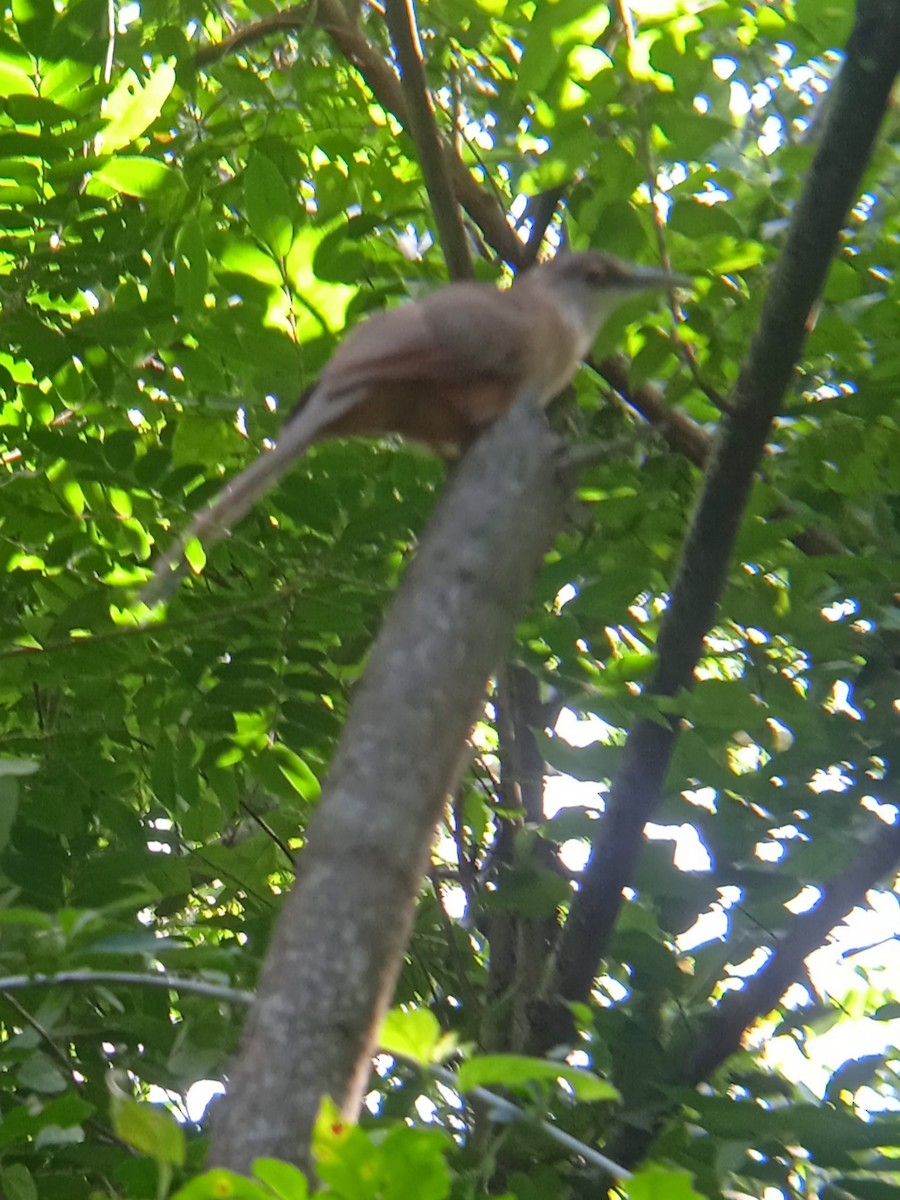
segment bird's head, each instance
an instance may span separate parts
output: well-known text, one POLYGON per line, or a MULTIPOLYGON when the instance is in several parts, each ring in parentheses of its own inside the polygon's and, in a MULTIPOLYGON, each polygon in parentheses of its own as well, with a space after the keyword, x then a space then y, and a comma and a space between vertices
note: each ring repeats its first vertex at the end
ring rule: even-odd
POLYGON ((659 268, 637 266, 601 251, 561 252, 553 259, 531 269, 521 277, 521 281, 553 290, 559 303, 564 306, 570 319, 583 330, 588 343, 592 342, 600 328, 615 308, 632 296, 643 291, 692 287, 690 277, 670 273, 659 268))

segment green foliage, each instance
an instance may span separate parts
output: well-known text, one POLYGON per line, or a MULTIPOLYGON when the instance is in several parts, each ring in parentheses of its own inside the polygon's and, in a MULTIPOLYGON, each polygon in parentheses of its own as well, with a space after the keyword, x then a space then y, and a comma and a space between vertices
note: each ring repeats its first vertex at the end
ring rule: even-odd
MULTIPOLYGON (((444 1200, 450 1192, 450 1177, 445 1158, 449 1140, 435 1131, 408 1129, 399 1124, 376 1139, 343 1122, 333 1105, 325 1101, 316 1134, 316 1172, 323 1185, 314 1193, 323 1200, 398 1200, 412 1196, 419 1200, 444 1200)), ((174 1200, 305 1200, 309 1194, 307 1179, 297 1168, 273 1159, 257 1159, 252 1180, 222 1169, 214 1169, 192 1180, 175 1194, 174 1200)))
POLYGON ((260 1159, 253 1165, 257 1182, 222 1169, 211 1170, 195 1178, 176 1193, 172 1200, 307 1200, 309 1186, 305 1175, 296 1168, 276 1160, 260 1159))
POLYGON ((148 1155, 160 1164, 183 1166, 185 1156, 184 1136, 182 1129, 163 1111, 157 1107, 138 1103, 126 1097, 114 1097, 112 1107, 113 1126, 117 1136, 140 1153, 148 1155))
POLYGON ((423 1008, 395 1009, 388 1013, 382 1025, 379 1035, 379 1044, 382 1050, 424 1066, 440 1060, 454 1049, 452 1041, 442 1030, 437 1018, 430 1010, 423 1008))
MULTIPOLYGON (((350 322, 444 281, 413 145, 316 23, 314 3, 294 25, 205 60, 195 56, 271 6, 13 0, 0 31, 0 560, 5 589, 0 615, 0 975, 159 971, 251 989, 374 633, 427 519, 444 469, 415 448, 355 441, 317 447, 208 558, 199 544, 165 622, 137 624, 135 591, 184 521, 269 440, 350 322)), ((668 842, 648 842, 592 1004, 581 1008, 578 1067, 505 1053, 466 1056, 458 1085, 507 1088, 584 1144, 617 1153, 666 1111, 653 1162, 626 1186, 631 1198, 824 1193, 829 1185, 866 1200, 897 1189, 898 1126, 889 1111, 861 1119, 860 1100, 895 1103, 897 1062, 885 1053, 834 1077, 823 1100, 760 1053, 768 1033, 811 1054, 823 1011, 783 1000, 732 1064, 672 1107, 668 1068, 748 957, 792 926, 791 899, 838 876, 869 834, 897 757, 900 429, 897 412, 898 157, 886 135, 851 219, 746 520, 716 629, 706 643, 694 694, 675 702, 684 726, 658 822, 692 826, 710 856, 708 872, 677 869, 668 842), (674 941, 707 912, 720 917, 721 938, 687 948, 674 941), (808 554, 798 536, 813 529, 833 552, 808 554)), ((811 154, 822 104, 853 14, 845 2, 640 4, 634 36, 624 36, 618 6, 571 0, 430 0, 417 6, 440 123, 501 211, 525 193, 566 184, 569 239, 652 262, 660 236, 675 267, 699 277, 685 315, 637 304, 605 331, 597 352, 622 348, 677 412, 710 433, 739 368, 811 154)), ((189 1119, 184 1098, 198 1079, 220 1079, 239 1032, 238 1008, 205 996, 103 980, 0 992, 0 1189, 13 1200, 157 1196, 171 1172, 181 1200, 224 1196, 304 1200, 307 1183, 291 1166, 261 1160, 254 1181, 202 1170, 206 1130, 189 1119), (136 1096, 109 1102, 106 1079, 112 1065, 132 1078, 136 1096)), ((659 714, 642 695, 698 474, 672 446, 635 439, 582 477, 579 514, 549 555, 516 648, 550 709, 600 721, 590 745, 572 746, 549 724, 536 732, 546 762, 603 793, 636 715, 659 714)), ((423 896, 397 999, 412 1010, 385 1026, 383 1049, 422 1064, 491 1042, 485 1028, 513 1029, 517 987, 495 990, 497 930, 540 941, 567 904, 570 882, 541 851, 590 839, 596 814, 570 811, 516 833, 511 858, 498 860, 497 732, 477 730, 478 756, 437 849, 443 871, 423 896)), ((325 1197, 433 1200, 503 1194, 527 1200, 601 1195, 597 1172, 525 1122, 502 1126, 398 1060, 376 1077, 365 1129, 320 1124, 316 1151, 325 1197)), ((586 370, 559 421, 573 441, 614 443, 633 429, 632 415, 586 370)), ((900 997, 876 958, 853 963, 853 986, 819 998, 827 1011, 896 1021, 900 997)), ((388 37, 376 7, 366 8, 359 29, 384 56, 388 37)))
POLYGON ((413 1195, 423 1200, 443 1200, 450 1193, 450 1177, 445 1155, 450 1141, 442 1132, 432 1129, 410 1129, 399 1123, 387 1129, 376 1139, 355 1126, 347 1125, 326 1102, 316 1129, 313 1142, 316 1174, 325 1186, 319 1194, 332 1200, 398 1200, 413 1195))
POLYGON ((158 1173, 157 1196, 162 1197, 168 1196, 174 1167, 183 1167, 186 1156, 184 1132, 171 1115, 159 1106, 136 1102, 115 1085, 111 1085, 111 1108, 112 1128, 117 1138, 134 1151, 153 1160, 156 1164, 158 1173))
POLYGON ((551 1084, 560 1081, 567 1085, 576 1098, 586 1102, 618 1099, 618 1093, 611 1085, 589 1072, 560 1063, 512 1055, 485 1055, 465 1061, 457 1073, 458 1086, 463 1093, 481 1086, 500 1086, 511 1091, 530 1091, 534 1084, 551 1084))
POLYGON ((651 1165, 644 1169, 625 1184, 623 1191, 628 1200, 702 1200, 702 1196, 693 1187, 687 1172, 669 1170, 651 1165))

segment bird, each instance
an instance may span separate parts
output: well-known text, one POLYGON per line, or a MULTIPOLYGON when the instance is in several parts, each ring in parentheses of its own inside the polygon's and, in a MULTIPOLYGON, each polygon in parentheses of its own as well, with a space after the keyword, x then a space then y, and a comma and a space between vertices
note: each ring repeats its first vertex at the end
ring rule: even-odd
POLYGON ((623 302, 640 291, 691 287, 690 278, 657 268, 637 266, 601 251, 566 251, 521 273, 508 289, 477 281, 452 282, 422 298, 367 317, 347 334, 282 428, 275 447, 261 455, 202 508, 159 561, 140 598, 151 606, 168 598, 185 570, 185 548, 196 538, 209 546, 226 534, 313 443, 329 438, 396 434, 450 456, 459 453, 521 395, 545 406, 568 385, 608 316, 623 302))

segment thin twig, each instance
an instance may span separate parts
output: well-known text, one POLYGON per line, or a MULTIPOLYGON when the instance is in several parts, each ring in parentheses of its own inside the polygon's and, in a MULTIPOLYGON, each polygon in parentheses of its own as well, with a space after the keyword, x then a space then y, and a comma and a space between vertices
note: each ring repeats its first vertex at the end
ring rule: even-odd
MULTIPOLYGON (((206 65, 281 30, 298 30, 314 23, 328 34, 349 63, 357 70, 379 104, 408 129, 410 119, 406 99, 399 79, 379 49, 372 45, 350 19, 340 0, 315 0, 312 4, 294 6, 277 15, 246 25, 219 43, 201 48, 194 59, 198 66, 206 65)), ((454 194, 499 257, 513 266, 521 265, 523 248, 501 207, 483 189, 447 139, 440 137, 441 152, 445 156, 454 194)))
POLYGON ((70 985, 91 987, 109 984, 128 986, 147 986, 202 995, 234 1004, 247 1005, 253 1003, 254 993, 198 980, 194 980, 162 973, 96 970, 61 971, 53 974, 17 975, 0 977, 0 991, 9 991, 70 985))
POLYGON ((290 7, 261 19, 241 26, 221 41, 201 47, 194 56, 195 65, 202 68, 280 31, 290 31, 308 27, 311 19, 310 6, 305 3, 290 7))
POLYGON ((11 1006, 25 1024, 31 1027, 38 1035, 44 1044, 64 1070, 72 1082, 77 1082, 74 1069, 77 1064, 66 1053, 54 1040, 42 1024, 9 993, 13 989, 0 985, 4 1001, 11 1006))
POLYGON ((624 1180, 632 1178, 632 1173, 600 1152, 547 1121, 531 1117, 527 1112, 508 1100, 485 1088, 477 1086, 461 1094, 456 1075, 450 1070, 436 1066, 431 1066, 426 1069, 433 1077, 456 1093, 476 1098, 496 1114, 496 1119, 508 1122, 521 1121, 535 1125, 560 1145, 617 1179, 624 1180))
MULTIPOLYGON (((628 378, 629 362, 624 354, 617 353, 599 362, 588 360, 588 364, 619 394, 627 406, 635 410, 656 429, 670 446, 699 468, 705 469, 712 451, 713 436, 681 412, 670 407, 660 389, 648 382, 635 387, 631 386, 628 378)), ((850 551, 837 538, 826 530, 813 526, 792 535, 791 539, 802 552, 810 556, 846 556, 850 551)), ((769 519, 774 520, 797 518, 802 516, 787 498, 782 498, 781 502, 769 515, 769 519)))
POLYGON ((256 813, 246 801, 240 800, 240 806, 250 820, 257 824, 261 831, 267 835, 270 839, 282 852, 287 859, 292 869, 296 866, 294 855, 289 846, 272 828, 260 814, 256 813))

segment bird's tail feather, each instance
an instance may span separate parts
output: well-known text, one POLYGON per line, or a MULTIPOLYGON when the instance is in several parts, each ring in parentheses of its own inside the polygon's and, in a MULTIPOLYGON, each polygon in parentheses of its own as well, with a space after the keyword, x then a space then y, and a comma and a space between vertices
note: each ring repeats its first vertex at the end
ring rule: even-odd
POLYGON ((313 392, 308 404, 286 422, 276 445, 271 451, 262 454, 247 468, 227 484, 212 500, 196 514, 185 530, 155 566, 153 575, 142 591, 140 598, 143 603, 152 605, 168 600, 186 570, 184 553, 189 541, 200 539, 210 546, 222 538, 252 508, 259 496, 276 482, 329 424, 357 402, 358 395, 344 396, 337 400, 323 396, 321 392, 313 392))

